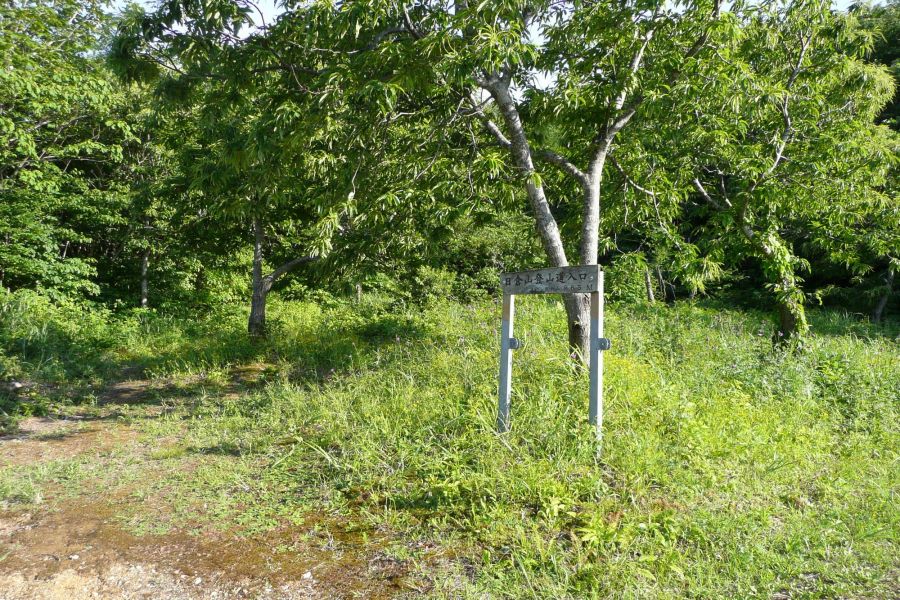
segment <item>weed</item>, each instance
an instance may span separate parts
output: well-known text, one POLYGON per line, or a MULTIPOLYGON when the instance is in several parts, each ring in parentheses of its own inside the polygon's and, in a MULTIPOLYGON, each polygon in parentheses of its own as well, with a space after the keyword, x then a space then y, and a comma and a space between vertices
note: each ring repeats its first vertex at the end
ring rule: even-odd
MULTIPOLYGON (((336 522, 321 524, 326 547, 348 530, 365 544, 373 530, 388 530, 412 543, 441 548, 454 558, 438 579, 434 593, 457 597, 772 597, 778 594, 823 597, 890 594, 889 573, 897 568, 899 524, 896 509, 900 352, 889 330, 849 322, 843 335, 840 316, 813 313, 813 322, 827 322, 824 334, 811 337, 802 354, 772 352, 765 314, 698 305, 610 307, 606 330, 615 347, 606 357, 606 416, 602 453, 587 422, 586 380, 568 363, 563 311, 559 301, 528 298, 519 303, 517 329, 529 342, 515 354, 511 433, 495 433, 498 306, 488 300, 469 305, 433 303, 409 313, 392 313, 389 301, 357 307, 337 302, 326 308, 309 303, 272 303, 279 336, 259 345, 243 339, 243 319, 237 310, 190 323, 160 316, 122 325, 105 360, 132 361, 164 381, 198 381, 184 395, 160 391, 157 400, 173 410, 141 423, 148 440, 169 440, 152 451, 154 477, 128 479, 142 498, 165 498, 166 515, 133 517, 138 529, 204 520, 250 533, 304 520, 314 512, 327 512, 336 522), (251 366, 256 374, 234 387, 235 374, 251 366)), ((34 496, 25 477, 0 479, 3 496, 34 496)))

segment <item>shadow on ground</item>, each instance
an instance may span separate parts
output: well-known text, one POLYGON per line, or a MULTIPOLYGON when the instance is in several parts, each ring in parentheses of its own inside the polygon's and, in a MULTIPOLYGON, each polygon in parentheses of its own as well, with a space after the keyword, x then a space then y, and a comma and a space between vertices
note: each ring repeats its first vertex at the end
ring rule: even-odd
MULTIPOLYGON (((64 597, 70 600, 99 597, 222 598, 388 598, 425 592, 431 584, 413 572, 412 563, 387 551, 388 532, 365 531, 332 516, 310 513, 295 521, 275 523, 269 531, 245 535, 233 524, 219 530, 210 524, 182 525, 161 534, 136 535, 125 528, 124 519, 136 511, 148 515, 177 508, 167 504, 166 497, 137 497, 125 487, 105 487, 101 480, 80 480, 74 492, 51 482, 42 495, 19 504, 12 500, 0 504, 0 598, 11 600, 64 597)), ((74 407, 59 417, 30 417, 22 420, 16 433, 0 437, 0 475, 54 464, 89 463, 105 471, 144 462, 152 472, 164 463, 150 462, 164 440, 145 440, 136 424, 142 420, 159 419, 176 410, 191 418, 193 398, 198 395, 239 396, 264 388, 271 381, 271 366, 260 362, 237 367, 211 381, 199 376, 158 380, 132 379, 115 382, 98 393, 95 405, 74 407)), ((244 454, 239 446, 224 443, 198 450, 184 463, 168 463, 167 469, 189 469, 209 459, 236 458, 244 454)))

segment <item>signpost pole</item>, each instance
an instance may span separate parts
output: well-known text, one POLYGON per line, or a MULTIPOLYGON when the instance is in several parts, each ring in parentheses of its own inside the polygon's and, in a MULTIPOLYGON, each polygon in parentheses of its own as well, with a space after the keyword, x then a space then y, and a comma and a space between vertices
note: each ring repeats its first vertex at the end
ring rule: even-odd
POLYGON ((590 363, 589 410, 589 423, 595 427, 598 439, 602 438, 603 406, 603 354, 601 350, 601 338, 603 338, 603 320, 604 316, 603 295, 603 274, 601 271, 598 275, 598 290, 591 293, 591 314, 589 355, 590 363))
POLYGON ((502 309, 500 365, 499 378, 499 394, 497 428, 500 433, 509 431, 509 415, 511 384, 512 362, 511 339, 513 335, 514 307, 514 295, 504 293, 502 309))
POLYGON ((512 351, 521 348, 520 342, 513 338, 514 296, 525 294, 591 294, 591 312, 589 354, 590 368, 589 423, 594 426, 599 440, 601 433, 603 417, 603 352, 610 349, 610 341, 603 337, 604 300, 603 295, 603 273, 597 264, 546 268, 501 274, 500 279, 503 295, 497 429, 502 433, 510 429, 510 404, 512 351))

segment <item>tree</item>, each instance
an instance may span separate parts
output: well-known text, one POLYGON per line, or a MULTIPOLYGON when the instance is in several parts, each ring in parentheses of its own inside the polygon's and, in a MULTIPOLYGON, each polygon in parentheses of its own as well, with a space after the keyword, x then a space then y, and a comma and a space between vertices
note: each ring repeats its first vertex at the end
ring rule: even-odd
POLYGON ((32 286, 64 293, 96 293, 98 289, 93 279, 96 261, 91 243, 95 232, 118 225, 128 201, 128 186, 107 176, 122 162, 122 146, 131 140, 124 97, 96 54, 110 23, 102 8, 102 3, 59 0, 40 2, 14 0, 0 5, 0 48, 3 57, 0 72, 0 233, 0 281, 11 287, 32 286))
MULTIPOLYGON (((875 256, 875 261, 883 264, 873 266, 872 271, 878 271, 881 266, 881 291, 873 309, 873 321, 880 322, 894 288, 896 275, 900 268, 900 251, 900 239, 898 217, 900 190, 900 167, 895 163, 887 178, 884 195, 889 200, 877 209, 867 229, 877 233, 863 240, 867 250, 862 256, 875 256)), ((858 15, 863 26, 875 33, 874 43, 868 57, 870 61, 889 68, 894 80, 894 94, 877 119, 900 134, 900 0, 889 0, 883 5, 876 6, 858 5, 851 9, 851 13, 858 15)), ((847 262, 855 262, 854 258, 845 254, 841 257, 847 262)), ((869 272, 866 267, 856 269, 862 273, 869 272)), ((895 150, 894 155, 900 157, 900 152, 895 150)))
MULTIPOLYGON (((383 262, 386 254, 395 257, 416 246, 410 240, 428 239, 427 230, 444 227, 469 211, 461 198, 487 195, 479 191, 499 174, 492 170, 460 180, 465 170, 464 161, 434 160, 408 145, 428 134, 431 121, 421 113, 421 99, 411 99, 417 119, 399 123, 393 119, 389 87, 374 81, 358 88, 344 89, 315 53, 298 52, 305 31, 313 36, 329 32, 327 27, 312 26, 307 13, 301 12, 299 22, 290 15, 245 36, 237 33, 249 24, 249 4, 227 1, 202 5, 171 3, 149 16, 134 8, 121 26, 113 47, 112 60, 123 77, 156 78, 162 89, 196 105, 201 129, 197 148, 188 152, 193 203, 199 199, 216 218, 251 224, 254 248, 251 308, 248 328, 253 336, 264 332, 265 297, 278 279, 297 267, 332 254, 328 272, 346 276, 354 266, 383 262), (268 275, 263 272, 268 245, 273 233, 282 241, 291 237, 306 240, 302 256, 285 257, 268 275), (413 184, 398 190, 395 181, 406 177, 413 184)), ((352 53, 354 42, 344 48, 352 53)))
MULTIPOLYGON (((278 104, 279 82, 259 61, 265 53, 254 36, 242 41, 236 33, 250 22, 247 7, 227 2, 215 7, 171 4, 150 15, 132 6, 121 24, 111 55, 112 63, 123 78, 156 81, 161 95, 194 108, 198 125, 194 138, 175 140, 182 159, 182 201, 209 223, 216 222, 228 229, 249 231, 252 242, 251 297, 248 330, 252 337, 266 336, 266 297, 278 279, 316 258, 307 250, 299 250, 298 245, 309 244, 313 236, 304 235, 303 221, 312 219, 309 200, 298 192, 315 190, 311 176, 315 171, 315 156, 296 151, 296 133, 283 128, 285 119, 292 121, 300 111, 278 104), (274 256, 281 261, 268 274, 264 273, 266 258, 276 234, 279 238, 274 246, 288 247, 293 257, 274 256)), ((227 239, 214 234, 227 247, 227 239)))
POLYGON ((716 59, 709 63, 703 94, 689 111, 675 111, 684 142, 680 149, 697 195, 708 205, 713 234, 736 250, 738 255, 758 258, 778 307, 778 338, 802 336, 807 330, 800 274, 809 264, 798 257, 790 242, 789 224, 814 219, 831 208, 860 216, 865 200, 883 179, 890 152, 889 144, 872 142, 882 139, 872 122, 893 91, 890 80, 882 69, 866 65, 861 59, 868 38, 852 22, 831 12, 827 3, 797 3, 756 6, 734 16, 741 18, 736 34, 716 47, 716 59))
MULTIPOLYGON (((854 49, 866 46, 820 2, 734 3, 725 8, 713 0, 674 6, 664 3, 455 2, 381 3, 364 0, 293 5, 275 22, 244 33, 254 6, 243 0, 217 0, 205 3, 173 2, 151 15, 139 15, 122 29, 113 50, 134 73, 166 73, 169 88, 188 94, 205 80, 217 91, 204 100, 212 105, 237 95, 261 111, 238 119, 251 168, 227 189, 243 189, 243 205, 268 206, 250 192, 258 188, 314 213, 320 256, 341 246, 386 248, 373 242, 380 234, 405 232, 397 220, 413 216, 436 226, 490 196, 489 188, 505 194, 508 173, 527 199, 546 256, 552 265, 595 264, 623 244, 651 253, 654 269, 686 282, 693 292, 720 274, 726 257, 735 265, 749 255, 760 261, 781 308, 781 331, 789 336, 805 331, 799 261, 783 228, 816 211, 862 177, 865 159, 881 160, 861 147, 867 121, 887 90, 881 71, 862 68, 854 49), (285 164, 303 171, 307 153, 328 165, 310 180, 286 172, 285 164), (826 195, 809 193, 817 173, 831 178, 826 195), (700 219, 699 236, 681 227, 688 212, 700 219), (853 158, 844 161, 841 143, 854 139, 853 158), (705 213, 690 208, 697 199, 705 204, 705 213), (306 187, 303 199, 286 191, 306 187), (467 200, 453 209, 453 193, 467 200), (824 126, 828 138, 812 136, 824 126)), ((587 297, 572 294, 565 297, 570 343, 576 356, 587 356, 587 297)))
MULTIPOLYGON (((346 2, 337 7, 314 6, 306 12, 309 34, 303 52, 318 56, 332 78, 340 78, 348 88, 380 84, 400 106, 404 97, 426 94, 435 116, 449 104, 455 108, 443 119, 434 118, 435 126, 469 128, 474 120, 490 140, 472 138, 473 144, 503 148, 525 192, 548 260, 555 266, 568 266, 573 244, 566 244, 556 215, 564 205, 577 205, 581 223, 576 252, 582 265, 598 263, 602 187, 607 161, 624 129, 645 106, 655 103, 683 78, 702 53, 720 11, 718 2, 700 2, 675 10, 662 3, 600 2, 592 4, 544 2, 495 2, 472 5, 463 0, 454 3, 422 2, 410 8, 400 3, 346 2), (554 204, 547 193, 545 168, 557 169, 565 179, 566 196, 554 204), (567 196, 573 191, 578 195, 575 203, 567 196), (348 49, 346 39, 354 40, 355 47, 348 49)), ((588 340, 588 297, 580 294, 565 296, 570 343, 576 355, 585 359, 588 340)))
POLYGON ((227 95, 216 82, 207 82, 196 101, 196 108, 192 113, 199 125, 191 141, 180 140, 183 211, 189 211, 199 216, 204 222, 202 235, 225 252, 234 247, 234 239, 249 236, 252 247, 251 290, 248 332, 253 337, 264 337, 266 333, 266 299, 274 284, 300 267, 316 260, 322 248, 317 245, 317 231, 309 226, 315 222, 314 202, 322 192, 315 181, 319 159, 312 153, 294 153, 287 149, 276 124, 280 119, 269 109, 267 97, 251 97, 244 92, 227 95), (266 274, 266 264, 274 260, 275 266, 266 274))
POLYGON ((859 3, 852 6, 849 11, 850 15, 858 19, 861 25, 874 34, 873 42, 870 50, 867 55, 868 60, 874 63, 883 65, 889 69, 895 81, 895 90, 891 99, 884 107, 877 120, 886 124, 896 131, 900 130, 900 0, 888 0, 883 4, 873 6, 866 3, 859 3))

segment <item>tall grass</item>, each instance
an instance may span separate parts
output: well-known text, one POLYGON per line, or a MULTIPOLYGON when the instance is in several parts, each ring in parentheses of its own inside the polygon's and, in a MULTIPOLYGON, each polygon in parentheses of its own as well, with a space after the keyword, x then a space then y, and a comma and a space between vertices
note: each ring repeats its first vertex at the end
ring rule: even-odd
POLYGON ((404 341, 378 351, 382 367, 362 371, 322 389, 284 388, 256 418, 269 431, 294 431, 300 445, 316 450, 293 453, 280 467, 293 466, 299 492, 320 495, 324 488, 333 502, 361 502, 380 519, 426 531, 453 546, 481 550, 475 581, 447 584, 497 596, 751 597, 787 590, 805 594, 843 595, 874 589, 876 576, 897 565, 897 410, 900 399, 900 360, 894 340, 820 336, 799 356, 772 353, 767 325, 752 315, 692 307, 613 309, 606 329, 616 347, 607 357, 607 416, 601 453, 586 422, 586 381, 568 363, 561 306, 537 300, 521 306, 518 327, 527 344, 515 357, 511 434, 494 434, 497 308, 492 306, 434 308, 427 316, 433 326, 426 339, 404 341))
POLYGON ((560 598, 775 597, 885 597, 898 591, 891 575, 898 567, 898 407, 900 403, 900 347, 894 330, 856 324, 828 312, 813 316, 819 332, 798 355, 773 351, 765 315, 706 306, 611 306, 605 331, 615 344, 606 357, 606 418, 602 450, 587 423, 587 381, 568 361, 562 305, 553 299, 527 299, 519 303, 516 329, 526 346, 515 353, 511 433, 495 433, 499 307, 490 300, 472 305, 438 304, 416 311, 400 311, 374 300, 361 306, 273 303, 274 337, 265 345, 244 341, 242 315, 237 309, 191 323, 147 317, 121 329, 129 347, 110 350, 164 377, 262 360, 274 365, 275 378, 252 395, 209 397, 190 419, 185 447, 222 449, 258 459, 255 481, 269 510, 290 512, 313 506, 363 519, 412 539, 426 539, 446 553, 450 571, 438 578, 436 593, 456 597, 560 598))

